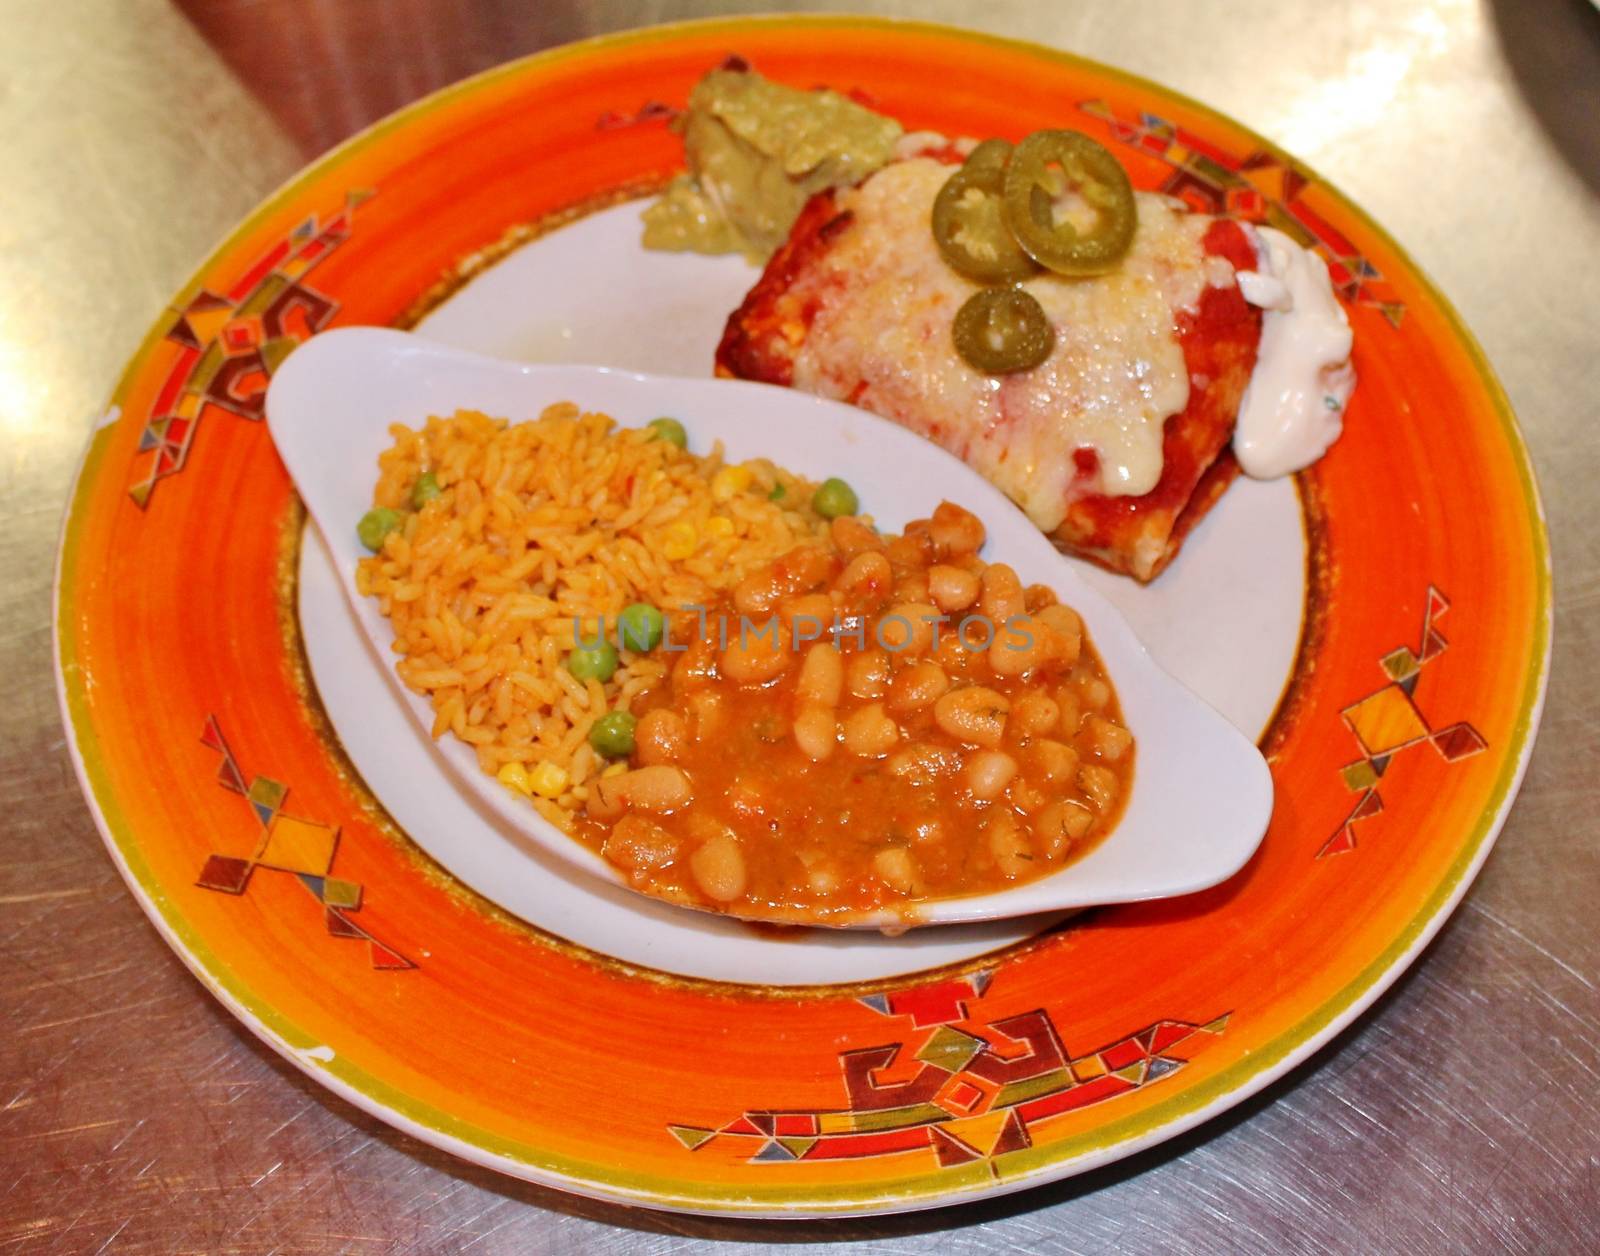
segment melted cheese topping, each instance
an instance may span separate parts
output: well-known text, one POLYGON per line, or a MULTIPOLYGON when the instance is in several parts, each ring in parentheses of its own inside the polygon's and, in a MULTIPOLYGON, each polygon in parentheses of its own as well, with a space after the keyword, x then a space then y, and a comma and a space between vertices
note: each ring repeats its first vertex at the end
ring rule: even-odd
POLYGON ((838 193, 838 204, 856 215, 813 281, 817 313, 794 359, 793 384, 807 391, 855 402, 924 434, 957 454, 1011 496, 1044 531, 1056 529, 1072 501, 1087 494, 1141 495, 1153 489, 1161 477, 1163 421, 1188 405, 1189 380, 1175 325, 1178 311, 1194 311, 1206 286, 1233 283, 1232 264, 1204 252, 1202 241, 1212 219, 1178 210, 1166 197, 1137 193, 1139 223, 1130 252, 1116 272, 1088 280, 1044 274, 1026 282, 1056 330, 1056 343, 1048 359, 1029 371, 994 377, 973 369, 955 351, 951 330, 956 310, 979 288, 945 263, 930 232, 931 204, 953 168, 927 158, 890 164, 858 187, 838 193), (1082 447, 1098 454, 1098 472, 1081 477, 1073 456, 1082 447))

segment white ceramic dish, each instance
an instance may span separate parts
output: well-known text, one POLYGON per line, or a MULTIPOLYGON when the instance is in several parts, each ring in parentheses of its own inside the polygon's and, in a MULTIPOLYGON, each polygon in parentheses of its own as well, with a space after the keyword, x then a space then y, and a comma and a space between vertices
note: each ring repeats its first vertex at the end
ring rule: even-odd
MULTIPOLYGON (((1047 583, 1081 613, 1115 683, 1140 751, 1134 789, 1116 831, 1084 857, 1051 876, 1003 892, 919 903, 914 916, 874 915, 851 922, 866 926, 968 922, 1187 894, 1221 883, 1244 866, 1264 835, 1272 808, 1272 783, 1265 761, 1246 737, 1155 663, 1120 615, 1001 493, 938 447, 861 410, 787 390, 753 383, 654 377, 604 368, 509 363, 443 347, 404 333, 372 327, 326 331, 300 348, 275 375, 267 399, 268 422, 275 443, 332 556, 351 607, 372 648, 368 660, 386 674, 423 729, 432 723, 427 702, 403 689, 392 667, 392 631, 372 600, 357 595, 352 577, 363 551, 353 527, 366 509, 388 426, 468 408, 521 421, 560 399, 605 412, 629 427, 667 413, 682 419, 695 449, 721 440, 733 460, 764 455, 812 479, 839 474, 856 486, 866 509, 888 531, 929 513, 941 498, 956 500, 982 518, 990 536, 986 556, 1012 563, 1026 581, 1047 583)), ((446 737, 438 746, 455 779, 438 781, 440 789, 463 788, 568 869, 618 885, 622 878, 608 863, 561 832, 479 770, 469 747, 446 737)))

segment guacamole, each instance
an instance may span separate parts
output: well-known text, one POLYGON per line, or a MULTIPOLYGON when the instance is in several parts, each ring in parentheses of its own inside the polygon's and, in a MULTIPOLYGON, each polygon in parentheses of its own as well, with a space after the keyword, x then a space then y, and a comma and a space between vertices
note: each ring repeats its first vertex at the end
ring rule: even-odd
POLYGON ((749 71, 720 69, 707 74, 695 87, 680 122, 690 174, 679 177, 643 215, 646 248, 711 253, 742 252, 757 262, 763 261, 783 242, 809 196, 826 188, 855 184, 888 163, 902 132, 901 125, 829 89, 806 91, 777 84, 749 71))

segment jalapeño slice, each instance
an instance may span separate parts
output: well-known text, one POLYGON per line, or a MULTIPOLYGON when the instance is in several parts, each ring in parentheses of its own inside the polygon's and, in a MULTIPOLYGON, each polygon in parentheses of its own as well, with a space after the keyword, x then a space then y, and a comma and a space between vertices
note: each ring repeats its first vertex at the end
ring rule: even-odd
POLYGON ((1039 264, 1055 272, 1071 276, 1097 275, 1112 270, 1130 248, 1137 220, 1133 191, 1124 168, 1104 146, 1078 131, 1044 130, 1031 134, 1017 145, 1004 172, 1002 202, 1005 222, 1021 248, 1039 264))
POLYGON ((937 193, 932 212, 932 229, 937 246, 945 260, 962 275, 983 282, 1009 282, 1028 277, 1038 270, 1037 264, 1021 249, 1004 219, 1002 204, 1006 164, 1012 148, 1005 140, 991 139, 979 144, 937 193))
POLYGON ((953 325, 953 337, 958 352, 972 367, 990 374, 1004 374, 1029 369, 1043 362, 1053 347, 1055 335, 1041 305, 1031 294, 1019 287, 997 287, 982 289, 966 301, 957 312, 953 325))

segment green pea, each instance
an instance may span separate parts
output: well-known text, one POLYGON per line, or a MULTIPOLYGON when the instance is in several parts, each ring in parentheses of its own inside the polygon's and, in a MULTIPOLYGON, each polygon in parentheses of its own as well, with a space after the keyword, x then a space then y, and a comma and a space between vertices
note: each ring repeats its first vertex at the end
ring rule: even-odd
POLYGON ((381 549, 388 535, 403 526, 405 515, 401 512, 392 508, 380 507, 369 511, 358 522, 356 530, 361 543, 375 553, 381 549))
POLYGON ((768 500, 777 501, 783 499, 786 494, 786 486, 781 482, 776 482, 768 495, 768 500))
POLYGON ((652 605, 644 603, 634 603, 625 608, 618 617, 619 641, 623 648, 643 653, 653 650, 662 639, 664 631, 664 619, 661 611, 652 605))
POLYGON ((566 665, 570 673, 581 682, 593 679, 604 682, 612 677, 618 666, 618 656, 616 648, 608 641, 601 640, 596 642, 579 643, 568 655, 566 665))
POLYGON ((686 430, 681 422, 672 417, 659 417, 649 423, 648 428, 655 433, 656 438, 664 440, 682 449, 686 449, 688 441, 686 430))
POLYGON ((812 497, 812 507, 819 515, 829 519, 856 514, 859 506, 857 495, 843 479, 832 477, 822 483, 812 497))
POLYGON ((434 472, 428 470, 420 475, 413 486, 410 499, 413 509, 420 509, 428 502, 438 497, 442 492, 434 472))
POLYGON ((635 716, 625 711, 613 711, 598 719, 591 727, 589 734, 590 745, 596 752, 608 758, 620 758, 631 754, 635 747, 635 729, 637 721, 635 716))

